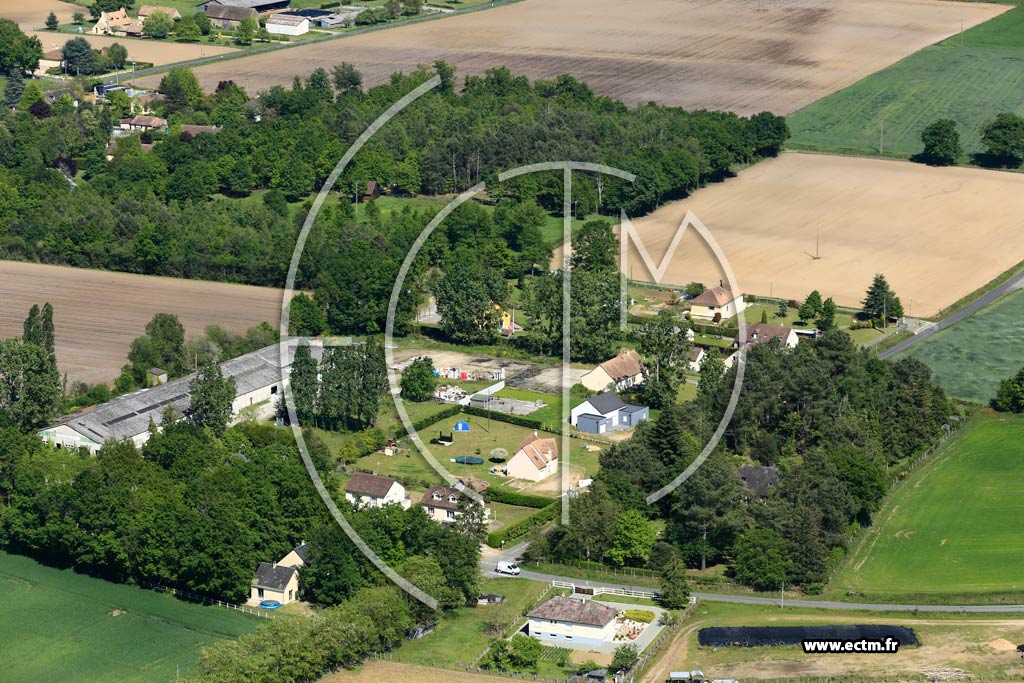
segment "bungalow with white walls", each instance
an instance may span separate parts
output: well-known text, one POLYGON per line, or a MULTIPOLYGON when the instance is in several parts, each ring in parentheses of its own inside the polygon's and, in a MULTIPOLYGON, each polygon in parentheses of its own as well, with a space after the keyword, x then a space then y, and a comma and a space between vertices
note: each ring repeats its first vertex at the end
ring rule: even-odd
POLYGON ((360 472, 355 472, 345 486, 345 497, 348 502, 357 507, 372 507, 379 508, 389 504, 400 505, 403 509, 407 509, 411 506, 411 502, 407 495, 404 486, 396 480, 390 477, 379 476, 360 472))
POLYGON ((742 292, 733 292, 730 286, 721 283, 717 286, 705 289, 703 293, 692 299, 690 311, 692 318, 697 320, 719 322, 733 317, 746 308, 742 292))
POLYGON ((612 641, 615 634, 615 620, 617 612, 614 608, 595 601, 575 597, 555 596, 540 605, 528 614, 527 634, 547 644, 582 649, 603 645, 612 641))
POLYGON ((532 481, 538 481, 555 473, 558 468, 558 452, 557 439, 548 437, 542 439, 535 431, 524 441, 506 465, 506 474, 511 477, 532 481))

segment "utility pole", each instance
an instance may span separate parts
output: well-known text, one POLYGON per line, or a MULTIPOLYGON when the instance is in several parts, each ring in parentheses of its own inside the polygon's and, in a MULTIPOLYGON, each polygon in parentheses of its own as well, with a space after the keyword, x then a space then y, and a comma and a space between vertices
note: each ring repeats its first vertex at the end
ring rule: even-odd
POLYGON ((784 609, 784 579, 780 587, 780 609, 784 609))
POLYGON ((880 136, 879 153, 880 155, 884 153, 884 117, 880 123, 880 136))
POLYGON ((964 46, 964 20, 961 20, 960 42, 960 47, 963 48, 964 46))

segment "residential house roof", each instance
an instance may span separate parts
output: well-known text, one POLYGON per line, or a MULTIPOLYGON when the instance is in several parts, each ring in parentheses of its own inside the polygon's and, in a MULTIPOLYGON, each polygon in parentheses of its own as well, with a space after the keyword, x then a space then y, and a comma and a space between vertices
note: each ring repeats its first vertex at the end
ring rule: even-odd
POLYGON ((202 133, 216 134, 223 130, 218 126, 210 125, 182 124, 180 127, 182 133, 187 133, 193 137, 202 133))
POLYGON ((759 323, 747 325, 747 340, 748 344, 754 344, 767 342, 773 339, 779 339, 784 344, 793 331, 792 327, 759 323))
POLYGON ((307 17, 292 15, 294 14, 276 13, 269 16, 266 21, 266 24, 271 25, 294 26, 299 26, 308 21, 307 17))
POLYGON ((619 412, 629 415, 647 410, 648 410, 648 407, 639 405, 631 404, 626 404, 619 412))
POLYGON ((451 487, 440 485, 434 485, 427 489, 420 502, 421 506, 430 506, 443 509, 458 510, 458 503, 461 498, 462 494, 458 489, 451 487))
POLYGON ((556 439, 552 438, 540 438, 536 432, 528 436, 519 447, 516 454, 523 452, 534 466, 538 470, 542 470, 551 462, 558 459, 558 448, 556 439))
POLYGON ((689 358, 690 362, 698 362, 702 359, 705 354, 703 347, 695 346, 691 348, 689 354, 689 358))
POLYGON ((158 12, 166 14, 170 19, 181 18, 180 12, 176 9, 172 7, 148 5, 142 5, 138 10, 137 15, 143 18, 158 12))
POLYGON ((591 406, 596 410, 603 415, 608 415, 608 414, 621 409, 627 405, 618 395, 613 392, 606 392, 587 399, 591 406))
POLYGON ((44 53, 43 58, 44 60, 53 61, 60 61, 64 59, 63 50, 62 48, 54 48, 44 53))
POLYGON ((615 618, 617 612, 614 608, 595 601, 563 596, 555 596, 540 605, 528 614, 529 617, 603 627, 615 618))
POLYGON ((770 493, 772 488, 778 484, 779 480, 779 474, 777 469, 773 466, 764 466, 749 464, 744 464, 739 467, 738 474, 741 480, 751 492, 760 498, 767 498, 770 493))
POLYGON ((734 294, 729 285, 721 284, 717 286, 705 289, 704 292, 691 300, 691 304, 695 305, 710 306, 722 306, 736 299, 738 297, 743 295, 739 291, 734 294))
POLYGON ((307 559, 309 544, 305 542, 295 547, 292 551, 305 563, 307 559))
POLYGON ((355 495, 364 495, 377 498, 382 498, 386 496, 396 482, 396 480, 390 477, 386 477, 360 472, 355 472, 345 486, 345 492, 355 495))
POLYGON ((211 19, 238 21, 257 16, 258 12, 254 8, 246 6, 215 4, 211 3, 205 10, 206 16, 211 19))
POLYGON ((292 577, 297 571, 296 567, 278 565, 274 563, 266 562, 261 562, 259 566, 255 577, 252 583, 253 586, 276 591, 282 591, 286 589, 292 577))
POLYGON ((208 8, 217 5, 232 6, 248 8, 252 8, 261 11, 268 11, 274 9, 286 9, 290 3, 290 0, 210 0, 207 4, 208 8))
POLYGON ((615 382, 638 375, 642 373, 641 360, 639 354, 634 350, 630 349, 600 364, 600 365, 615 382))
POLYGON ((164 119, 159 117, 147 115, 137 115, 130 118, 122 119, 122 124, 126 124, 149 128, 161 128, 167 126, 167 121, 164 119))

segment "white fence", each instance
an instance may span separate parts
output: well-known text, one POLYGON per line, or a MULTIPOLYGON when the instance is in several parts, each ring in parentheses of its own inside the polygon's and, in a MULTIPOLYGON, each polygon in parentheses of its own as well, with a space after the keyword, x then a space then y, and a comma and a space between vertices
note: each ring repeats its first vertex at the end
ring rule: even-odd
POLYGON ((257 609, 250 607, 227 602, 187 591, 164 586, 157 584, 153 584, 142 582, 140 586, 160 592, 165 592, 182 597, 190 601, 208 605, 218 606, 252 615, 257 617, 269 619, 276 618, 277 615, 273 614, 266 610, 257 609))
MULTIPOLYGON (((570 589, 574 594, 589 595, 595 596, 600 595, 613 595, 626 597, 652 599, 656 599, 658 595, 658 591, 644 591, 598 586, 577 587, 575 583, 553 580, 550 585, 554 588, 570 589)), ((690 599, 690 604, 696 604, 696 598, 691 596, 690 599)))

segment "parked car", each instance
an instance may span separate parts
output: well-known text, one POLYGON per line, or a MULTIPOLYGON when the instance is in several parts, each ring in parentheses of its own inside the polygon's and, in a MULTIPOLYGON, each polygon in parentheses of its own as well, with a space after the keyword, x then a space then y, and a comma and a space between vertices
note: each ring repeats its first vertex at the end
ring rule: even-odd
POLYGON ((519 567, 513 562, 501 561, 496 564, 495 573, 514 575, 512 576, 519 575, 521 571, 519 567))

